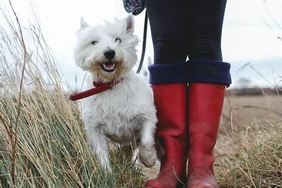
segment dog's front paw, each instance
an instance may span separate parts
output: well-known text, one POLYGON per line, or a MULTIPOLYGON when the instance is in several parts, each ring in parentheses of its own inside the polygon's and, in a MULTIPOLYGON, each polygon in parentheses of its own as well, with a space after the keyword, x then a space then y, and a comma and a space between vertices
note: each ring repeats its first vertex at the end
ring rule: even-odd
POLYGON ((154 147, 150 148, 148 148, 144 146, 143 146, 139 148, 139 154, 140 160, 146 167, 150 167, 154 166, 155 162, 156 162, 157 156, 156 151, 154 147))

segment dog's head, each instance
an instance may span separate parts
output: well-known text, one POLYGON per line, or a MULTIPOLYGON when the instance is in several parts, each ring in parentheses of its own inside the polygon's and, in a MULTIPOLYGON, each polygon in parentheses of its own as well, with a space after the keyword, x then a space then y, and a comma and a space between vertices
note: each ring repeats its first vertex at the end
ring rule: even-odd
POLYGON ((106 21, 103 24, 91 27, 81 18, 81 26, 77 33, 77 42, 74 49, 74 57, 76 65, 84 70, 88 71, 98 80, 102 82, 109 82, 114 80, 125 76, 127 72, 131 70, 135 64, 137 60, 136 47, 138 43, 138 38, 134 34, 134 21, 133 17, 130 13, 126 18, 122 19, 116 19, 112 22, 106 21))

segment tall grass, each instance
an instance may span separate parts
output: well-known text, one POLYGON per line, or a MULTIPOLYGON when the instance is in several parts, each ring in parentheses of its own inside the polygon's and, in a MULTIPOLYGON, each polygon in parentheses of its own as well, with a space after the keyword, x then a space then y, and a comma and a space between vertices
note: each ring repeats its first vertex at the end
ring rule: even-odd
POLYGON ((9 15, 5 10, 1 9, 1 13, 10 28, 0 28, 0 71, 1 76, 0 83, 0 176, 0 185, 3 187, 142 187, 144 181, 141 172, 132 167, 131 163, 120 149, 113 149, 111 159, 114 173, 110 174, 106 174, 98 168, 94 157, 87 144, 77 105, 69 100, 67 95, 68 91, 59 73, 60 73, 56 60, 51 50, 48 46, 41 31, 39 19, 34 14, 34 23, 23 29, 16 15, 9 15), (33 40, 25 46, 25 37, 33 40))
MULTIPOLYGON (((271 114, 267 118, 255 117, 250 121, 245 123, 241 122, 234 124, 234 120, 236 115, 233 111, 237 109, 247 109, 244 107, 251 107, 248 105, 243 105, 235 107, 231 103, 229 121, 230 125, 226 120, 222 126, 220 133, 220 141, 219 146, 223 143, 230 143, 225 147, 220 149, 230 150, 225 152, 219 152, 224 154, 219 156, 216 163, 216 173, 218 177, 219 187, 248 187, 259 188, 263 187, 267 188, 282 187, 282 119, 281 114, 270 108, 272 107, 267 108, 263 107, 259 110, 264 110, 266 114, 271 114)), ((281 105, 282 102, 280 96, 275 97, 275 102, 281 105)), ((256 106, 249 109, 252 110, 252 114, 256 114, 253 112, 260 109, 256 106)), ((266 102, 269 96, 264 95, 266 102)), ((258 112, 258 116, 262 115, 258 112)))

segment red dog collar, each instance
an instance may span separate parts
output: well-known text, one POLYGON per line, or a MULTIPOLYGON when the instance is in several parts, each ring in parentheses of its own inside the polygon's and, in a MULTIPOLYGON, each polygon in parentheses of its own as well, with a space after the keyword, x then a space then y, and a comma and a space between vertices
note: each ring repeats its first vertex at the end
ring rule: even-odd
POLYGON ((93 85, 96 87, 85 91, 84 91, 70 95, 69 99, 73 101, 74 101, 88 97, 102 92, 111 88, 119 83, 124 79, 122 78, 121 80, 105 83, 101 83, 93 81, 93 85))

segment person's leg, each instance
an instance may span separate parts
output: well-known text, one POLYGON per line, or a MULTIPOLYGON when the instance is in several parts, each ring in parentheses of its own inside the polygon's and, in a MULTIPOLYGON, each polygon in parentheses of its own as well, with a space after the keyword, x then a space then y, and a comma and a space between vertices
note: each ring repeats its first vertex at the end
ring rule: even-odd
POLYGON ((184 13, 183 5, 179 4, 180 2, 173 0, 148 0, 146 3, 151 29, 154 48, 154 64, 149 67, 150 75, 150 82, 152 85, 154 96, 154 100, 157 111, 158 122, 157 125, 156 135, 165 152, 165 154, 161 160, 161 164, 160 171, 156 179, 147 181, 145 187, 164 188, 174 188, 181 184, 186 175, 186 167, 188 147, 187 139, 187 105, 186 101, 187 91, 185 62, 187 55, 185 48, 184 13))
POLYGON ((188 14, 189 24, 187 28, 188 35, 187 44, 189 52, 188 71, 189 89, 188 98, 189 102, 188 107, 188 128, 190 145, 188 159, 188 167, 187 188, 194 188, 199 187, 204 188, 212 188, 217 187, 217 185, 213 169, 214 158, 213 149, 216 142, 218 129, 221 115, 224 96, 225 87, 231 83, 229 71, 230 67, 228 63, 222 62, 221 45, 221 36, 223 19, 225 10, 226 0, 191 0, 188 7, 189 11, 188 14))
POLYGON ((185 32, 185 6, 184 2, 180 1, 170 0, 156 0, 150 1, 146 1, 146 6, 148 14, 151 30, 152 38, 154 49, 154 64, 162 64, 180 62, 185 62, 187 57, 186 40, 187 35, 185 32))
POLYGON ((187 188, 194 188, 198 187, 205 188, 213 188, 217 187, 216 179, 214 173, 213 169, 213 165, 215 158, 213 153, 213 149, 216 142, 219 123, 220 120, 223 102, 224 97, 225 85, 217 84, 194 83, 189 86, 189 105, 188 109, 190 110, 189 115, 189 129, 190 146, 189 153, 188 169, 187 188))
POLYGON ((226 0, 190 0, 188 2, 186 15, 188 22, 186 26, 187 39, 186 44, 188 52, 189 60, 209 60, 222 61, 221 43, 222 29, 223 21, 225 10, 226 4, 226 0))
POLYGON ((182 83, 173 83, 169 84, 157 85, 154 84, 152 85, 154 96, 155 105, 157 109, 157 113, 158 121, 156 135, 165 153, 161 160, 161 164, 159 173, 156 179, 148 180, 145 187, 148 188, 175 188, 178 186, 185 184, 186 171, 187 155, 188 150, 187 135, 187 128, 186 121, 187 123, 186 113, 187 105, 186 101, 187 89, 186 85, 182 83))

